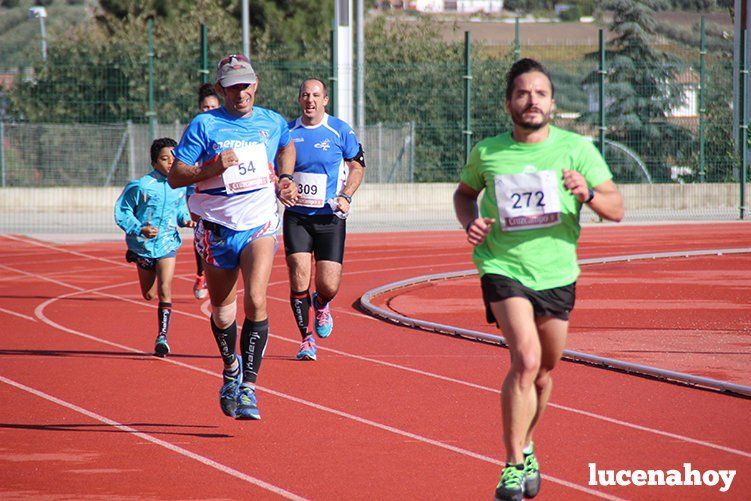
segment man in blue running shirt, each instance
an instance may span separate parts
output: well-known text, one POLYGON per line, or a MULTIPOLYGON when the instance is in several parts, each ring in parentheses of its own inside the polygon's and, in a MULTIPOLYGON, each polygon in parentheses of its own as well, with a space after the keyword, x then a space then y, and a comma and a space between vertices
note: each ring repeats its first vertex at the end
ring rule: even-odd
POLYGON ((303 341, 296 358, 302 360, 316 360, 317 354, 316 340, 308 328, 311 303, 315 312, 314 331, 321 338, 329 337, 333 327, 329 304, 338 292, 341 279, 347 217, 354 194, 362 182, 365 164, 363 150, 353 130, 347 123, 326 113, 325 108, 329 100, 325 83, 317 79, 307 79, 300 85, 298 101, 303 114, 289 124, 290 134, 297 153, 293 177, 299 188, 298 203, 284 211, 283 232, 291 291, 290 304, 303 341), (311 281, 311 256, 315 257, 315 291, 311 297, 309 288, 311 281))
POLYGON ((295 149, 285 120, 276 112, 254 105, 258 79, 248 59, 242 55, 230 55, 221 60, 217 68, 216 90, 224 100, 224 106, 198 115, 192 120, 174 151, 175 163, 168 179, 172 187, 195 185, 195 193, 189 198, 190 211, 201 217, 195 232, 195 245, 204 262, 211 307, 211 328, 224 363, 223 383, 220 389, 220 406, 225 415, 239 419, 261 419, 254 390, 269 332, 266 293, 276 248, 279 223, 277 197, 288 207, 297 201, 297 187, 291 179, 295 160, 295 149), (241 359, 234 353, 237 336, 236 307, 237 281, 242 271, 245 317, 240 336, 241 359), (278 183, 274 164, 282 179, 278 183))

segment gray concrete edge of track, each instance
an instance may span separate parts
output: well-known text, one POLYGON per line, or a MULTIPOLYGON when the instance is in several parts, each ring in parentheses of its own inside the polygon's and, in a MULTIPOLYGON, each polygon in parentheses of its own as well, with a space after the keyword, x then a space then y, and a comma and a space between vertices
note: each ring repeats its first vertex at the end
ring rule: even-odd
MULTIPOLYGON (((363 309, 372 316, 398 324, 433 332, 484 341, 506 347, 505 339, 501 336, 473 330, 411 318, 374 305, 372 299, 382 294, 413 285, 435 281, 446 280, 476 275, 475 269, 420 276, 384 285, 367 291, 361 296, 360 301, 363 309)), ((589 364, 597 367, 657 378, 666 381, 707 388, 746 397, 751 397, 751 387, 705 377, 599 356, 566 349, 563 353, 563 359, 589 364)), ((732 248, 726 249, 639 254, 598 258, 579 259, 579 265, 625 262, 636 260, 747 253, 751 253, 751 248, 732 248)))

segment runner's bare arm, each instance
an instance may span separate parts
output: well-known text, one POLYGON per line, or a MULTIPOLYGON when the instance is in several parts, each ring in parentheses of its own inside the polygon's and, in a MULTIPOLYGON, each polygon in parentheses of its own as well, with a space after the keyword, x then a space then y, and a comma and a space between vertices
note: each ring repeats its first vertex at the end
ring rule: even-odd
POLYGON ((619 222, 624 218, 625 210, 622 197, 613 181, 609 180, 593 188, 595 197, 588 203, 589 207, 597 213, 601 218, 612 221, 619 222))
POLYGON ((483 218, 479 217, 477 203, 477 199, 480 193, 461 181, 454 194, 453 198, 456 217, 466 232, 468 242, 473 245, 477 245, 483 242, 491 230, 495 220, 491 218, 483 218))
POLYGON ((612 221, 618 222, 622 220, 625 212, 622 198, 614 182, 611 180, 606 181, 594 187, 591 193, 584 178, 579 172, 572 170, 565 170, 563 173, 563 179, 564 185, 580 202, 585 203, 602 218, 612 221))
MULTIPOLYGON (((345 185, 342 190, 343 194, 351 198, 357 190, 363 181, 365 169, 360 163, 355 160, 345 161, 348 167, 349 171, 345 185)), ((349 211, 350 202, 345 198, 338 196, 337 200, 339 204, 339 210, 345 214, 349 211)))
POLYGON ((299 196, 297 184, 293 180, 286 178, 292 176, 296 159, 296 150, 293 142, 291 140, 286 146, 279 149, 276 158, 276 163, 279 177, 286 176, 279 181, 278 192, 277 196, 284 206, 290 207, 295 205, 299 196))
POLYGON ((296 158, 296 150, 293 141, 290 141, 286 146, 279 148, 276 158, 276 164, 279 175, 287 174, 291 175, 294 173, 294 169, 296 158))
POLYGON ((193 165, 188 165, 177 159, 174 162, 168 176, 168 183, 173 188, 188 186, 201 181, 220 175, 229 167, 234 165, 238 165, 239 162, 233 150, 229 149, 222 152, 213 159, 201 166, 193 165))

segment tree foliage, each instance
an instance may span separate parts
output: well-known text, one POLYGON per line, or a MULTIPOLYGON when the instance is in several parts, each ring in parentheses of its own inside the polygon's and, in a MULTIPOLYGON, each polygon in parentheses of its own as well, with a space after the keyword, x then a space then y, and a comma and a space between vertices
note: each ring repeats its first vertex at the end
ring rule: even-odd
MULTIPOLYGON (((426 17, 414 22, 400 22, 378 18, 368 25, 366 32, 367 44, 365 90, 367 97, 367 115, 369 123, 380 122, 397 123, 414 122, 419 140, 416 146, 416 180, 454 181, 458 170, 464 162, 464 73, 464 44, 444 41, 435 22, 426 17)), ((504 74, 511 61, 510 53, 495 57, 480 56, 481 44, 474 44, 472 51, 472 128, 474 132, 473 143, 487 136, 496 134, 507 126, 508 120, 504 112, 501 88, 504 74)))
MULTIPOLYGON (((287 51, 292 50, 294 55, 303 54, 305 50, 318 45, 329 38, 330 24, 334 11, 334 0, 320 0, 313 9, 308 0, 254 0, 249 3, 250 33, 251 43, 255 52, 273 47, 284 46, 287 51)), ((147 17, 162 18, 168 22, 181 18, 188 12, 202 9, 207 2, 200 0, 144 0, 140 2, 129 0, 99 0, 102 11, 99 21, 108 25, 112 19, 123 20, 129 17, 147 17)), ((242 18, 242 0, 220 0, 213 3, 216 8, 223 11, 224 16, 240 22, 242 18)))
MULTIPOLYGON (((660 50, 653 44, 656 22, 654 18, 654 10, 668 6, 664 0, 608 0, 603 6, 612 11, 613 17, 609 29, 617 35, 606 44, 607 69, 606 84, 606 117, 608 137, 636 150, 648 166, 653 178, 665 180, 670 178, 670 166, 683 164, 689 159, 691 152, 688 148, 691 136, 688 130, 669 120, 670 111, 679 107, 685 97, 685 87, 679 83, 679 76, 688 69, 678 58, 671 54, 660 50)), ((586 123, 595 124, 598 120, 598 113, 587 113, 581 117, 586 123)), ((597 79, 597 73, 591 73, 585 82, 593 87, 597 79)), ((592 53, 588 56, 592 59, 599 57, 599 53, 592 53)))

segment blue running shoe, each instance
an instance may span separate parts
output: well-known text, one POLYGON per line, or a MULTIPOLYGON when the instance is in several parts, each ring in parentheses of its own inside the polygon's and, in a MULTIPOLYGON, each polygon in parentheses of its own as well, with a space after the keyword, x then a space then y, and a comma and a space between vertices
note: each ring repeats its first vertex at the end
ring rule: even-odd
POLYGON ((165 357, 170 352, 170 348, 168 344, 166 335, 158 335, 156 339, 154 350, 155 355, 159 357, 165 357))
POLYGON ((315 316, 314 327, 315 333, 321 338, 326 338, 331 334, 333 327, 333 319, 331 315, 328 302, 324 307, 319 309, 317 305, 317 293, 313 292, 312 300, 314 311, 314 318, 315 316))
POLYGON ((239 420, 259 420, 261 419, 254 390, 251 386, 241 386, 238 393, 237 400, 237 406, 235 412, 235 418, 239 420))
POLYGON ((302 342, 299 350, 296 356, 297 360, 306 360, 315 361, 317 357, 317 348, 314 336, 310 334, 304 338, 302 342))
POLYGON ((223 383, 220 389, 220 406, 224 415, 231 417, 235 417, 237 402, 238 391, 242 382, 242 365, 239 356, 235 355, 238 362, 238 371, 237 375, 231 375, 224 372, 223 375, 223 383))

